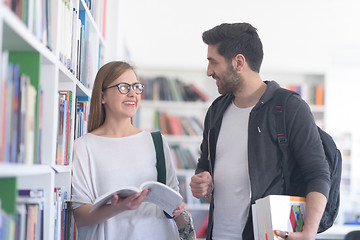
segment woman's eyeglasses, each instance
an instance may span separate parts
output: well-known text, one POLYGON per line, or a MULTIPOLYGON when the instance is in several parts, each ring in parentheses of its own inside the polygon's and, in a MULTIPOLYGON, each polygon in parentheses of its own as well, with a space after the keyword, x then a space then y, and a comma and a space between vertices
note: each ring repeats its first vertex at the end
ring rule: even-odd
POLYGON ((119 92, 122 94, 127 94, 130 90, 130 88, 131 86, 136 94, 140 94, 142 93, 144 88, 144 84, 140 83, 129 84, 127 83, 120 83, 118 84, 101 89, 103 90, 103 91, 110 88, 117 87, 119 92))

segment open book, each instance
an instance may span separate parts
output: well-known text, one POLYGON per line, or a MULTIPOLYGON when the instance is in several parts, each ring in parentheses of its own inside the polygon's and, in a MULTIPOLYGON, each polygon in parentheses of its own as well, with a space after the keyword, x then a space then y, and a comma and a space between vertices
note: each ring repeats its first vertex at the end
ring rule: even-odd
POLYGON ((133 186, 127 187, 123 187, 115 191, 107 193, 97 198, 94 203, 90 211, 90 212, 101 206, 105 204, 109 204, 111 201, 113 195, 116 194, 121 198, 125 198, 135 193, 139 193, 146 188, 151 190, 147 197, 144 200, 144 201, 153 203, 157 205, 161 208, 168 214, 171 216, 173 216, 172 212, 176 209, 183 199, 181 195, 176 191, 168 186, 159 182, 153 181, 147 181, 142 183, 139 188, 133 186))
POLYGON ((282 195, 271 195, 257 200, 252 206, 252 208, 254 235, 255 240, 273 240, 284 239, 277 236, 274 232, 274 230, 279 230, 291 232, 300 232, 302 231, 305 219, 305 209, 306 205, 305 198, 301 197, 288 196, 282 195))

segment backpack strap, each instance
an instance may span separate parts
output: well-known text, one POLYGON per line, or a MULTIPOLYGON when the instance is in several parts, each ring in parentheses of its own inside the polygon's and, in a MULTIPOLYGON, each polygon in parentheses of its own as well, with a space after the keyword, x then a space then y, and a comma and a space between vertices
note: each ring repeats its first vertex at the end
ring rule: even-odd
POLYGON ((157 132, 151 132, 151 136, 152 136, 155 148, 157 161, 156 160, 157 176, 157 181, 162 183, 165 184, 166 184, 166 169, 164 153, 163 148, 163 144, 162 137, 160 131, 155 131, 157 132))
MULTIPOLYGON (((163 143, 161 133, 160 131, 155 131, 157 132, 151 132, 151 133, 153 140, 156 153, 156 159, 157 177, 157 181, 162 183, 165 184, 166 184, 166 166, 164 152, 163 147, 163 143)), ((175 218, 173 217, 172 217, 164 211, 163 212, 167 218, 175 218)))
POLYGON ((285 107, 290 96, 298 93, 282 88, 278 88, 275 92, 272 99, 272 108, 273 114, 275 118, 275 127, 276 133, 277 143, 281 152, 282 164, 282 170, 284 178, 284 185, 285 193, 288 193, 290 188, 290 174, 288 171, 288 163, 289 155, 288 146, 288 142, 286 130, 286 122, 285 118, 286 114, 285 107))

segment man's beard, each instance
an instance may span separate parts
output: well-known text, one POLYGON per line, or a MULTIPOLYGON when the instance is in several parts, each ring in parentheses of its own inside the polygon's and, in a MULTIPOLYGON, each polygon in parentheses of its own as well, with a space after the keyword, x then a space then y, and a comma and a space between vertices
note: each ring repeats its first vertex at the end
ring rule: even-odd
POLYGON ((227 69, 221 77, 219 82, 218 91, 220 94, 233 93, 237 91, 241 86, 243 81, 239 75, 235 70, 231 64, 229 64, 227 69))

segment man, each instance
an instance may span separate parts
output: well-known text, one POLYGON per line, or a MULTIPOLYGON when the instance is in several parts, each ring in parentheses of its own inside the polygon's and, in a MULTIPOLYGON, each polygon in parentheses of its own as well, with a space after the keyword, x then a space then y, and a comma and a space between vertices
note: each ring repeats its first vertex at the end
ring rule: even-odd
MULTIPOLYGON (((268 118, 271 99, 276 89, 280 87, 275 81, 262 81, 259 74, 263 56, 262 44, 255 28, 247 23, 235 23, 233 24, 222 24, 203 33, 203 40, 208 46, 207 58, 208 62, 207 75, 215 79, 218 90, 221 95, 212 103, 205 117, 204 130, 204 136, 201 146, 201 153, 195 174, 192 178, 190 184, 193 195, 198 198, 211 197, 207 239, 222 240, 242 239, 246 240, 254 238, 252 226, 251 205, 255 200, 271 194, 285 194, 281 163, 277 145, 270 133, 268 118)), ((310 108, 300 97, 293 96, 289 99, 286 109, 286 127, 292 158, 291 169, 299 168, 306 183, 304 194, 307 202, 306 215, 306 220, 303 231, 298 233, 288 233, 280 229, 276 232, 278 236, 293 240, 315 240, 319 223, 326 205, 330 180, 328 166, 317 129, 310 108)))

